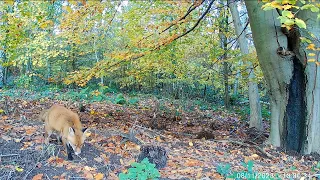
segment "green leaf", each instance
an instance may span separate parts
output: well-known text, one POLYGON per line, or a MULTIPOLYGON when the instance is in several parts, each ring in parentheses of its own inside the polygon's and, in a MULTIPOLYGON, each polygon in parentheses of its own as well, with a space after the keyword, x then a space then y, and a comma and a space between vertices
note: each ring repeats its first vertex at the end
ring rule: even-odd
POLYGON ((319 8, 317 7, 312 7, 311 10, 313 12, 319 12, 319 8))
POLYGON ((288 18, 283 16, 280 16, 276 19, 280 19, 280 23, 285 23, 285 21, 290 20, 288 18))
POLYGON ((295 24, 294 20, 290 19, 286 19, 288 20, 285 20, 284 24, 290 26, 294 25, 295 24))
POLYGON ((312 4, 307 4, 303 6, 302 5, 301 10, 303 10, 310 9, 314 7, 316 7, 312 4))
POLYGON ((289 18, 293 18, 294 16, 291 11, 284 10, 283 12, 282 10, 282 16, 284 16, 289 18))
POLYGON ((126 102, 125 98, 124 98, 123 94, 119 93, 121 94, 118 94, 115 101, 116 101, 116 104, 125 104, 126 102))
POLYGON ((306 29, 306 25, 304 21, 298 18, 295 18, 295 22, 296 24, 299 28, 303 28, 306 29))

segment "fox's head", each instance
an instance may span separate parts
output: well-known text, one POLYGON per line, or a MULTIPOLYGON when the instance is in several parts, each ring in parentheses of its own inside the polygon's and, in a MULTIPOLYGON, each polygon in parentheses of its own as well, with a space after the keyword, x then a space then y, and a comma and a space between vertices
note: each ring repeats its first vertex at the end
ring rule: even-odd
POLYGON ((82 130, 69 127, 69 130, 67 138, 68 141, 70 146, 71 146, 77 156, 78 155, 81 153, 81 149, 84 143, 85 138, 86 138, 85 134, 87 130, 87 128, 83 128, 82 130))

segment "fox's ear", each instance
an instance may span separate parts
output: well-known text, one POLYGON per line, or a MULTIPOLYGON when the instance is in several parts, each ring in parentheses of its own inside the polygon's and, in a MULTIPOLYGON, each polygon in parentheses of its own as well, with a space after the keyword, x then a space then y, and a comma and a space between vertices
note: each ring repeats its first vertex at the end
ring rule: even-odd
POLYGON ((69 127, 69 134, 73 136, 74 136, 75 133, 73 128, 71 127, 69 127))
POLYGON ((84 128, 82 129, 83 135, 84 140, 85 139, 90 136, 90 132, 89 132, 88 128, 84 128))
POLYGON ((84 134, 86 132, 88 128, 83 128, 82 131, 84 134))

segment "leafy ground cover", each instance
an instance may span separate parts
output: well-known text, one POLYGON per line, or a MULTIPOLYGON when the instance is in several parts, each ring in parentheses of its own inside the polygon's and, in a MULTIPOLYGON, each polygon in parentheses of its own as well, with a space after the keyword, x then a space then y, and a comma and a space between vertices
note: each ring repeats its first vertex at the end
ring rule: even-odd
MULTIPOLYGON (((238 179, 264 177, 271 180, 274 175, 284 179, 307 177, 319 171, 319 156, 315 155, 300 156, 279 150, 260 144, 267 138, 266 133, 258 134, 253 130, 248 128, 247 122, 241 121, 238 115, 218 109, 204 108, 196 103, 190 103, 189 111, 170 101, 148 98, 140 99, 134 103, 121 103, 77 101, 69 101, 61 100, 61 94, 52 92, 43 96, 21 91, 20 94, 2 96, 0 108, 0 179, 118 179, 120 172, 125 172, 136 159, 142 145, 155 145, 163 147, 168 151, 168 158, 167 166, 159 171, 162 179, 222 179, 233 174, 238 179), (67 161, 63 148, 53 136, 50 145, 46 146, 43 142, 44 127, 38 116, 41 110, 48 108, 54 104, 61 104, 78 113, 84 125, 91 129, 80 157, 75 157, 75 161, 67 161), (135 137, 141 144, 124 140, 132 131, 135 137)), ((113 96, 118 100, 126 97, 113 96)))

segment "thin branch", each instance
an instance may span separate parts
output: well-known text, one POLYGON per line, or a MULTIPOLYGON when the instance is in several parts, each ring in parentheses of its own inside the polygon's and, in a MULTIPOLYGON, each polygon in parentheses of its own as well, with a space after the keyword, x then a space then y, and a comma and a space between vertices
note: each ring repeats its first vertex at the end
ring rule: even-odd
MULTIPOLYGON (((186 13, 186 14, 176 21, 175 22, 179 22, 180 21, 184 19, 194 10, 202 4, 203 4, 205 0, 202 0, 202 1, 199 5, 195 6, 194 7, 195 3, 194 3, 191 5, 186 13)), ((172 27, 178 23, 176 23, 172 22, 174 23, 172 23, 166 28, 157 34, 159 34, 159 35, 170 29, 172 27)), ((149 34, 150 35, 143 37, 140 41, 139 39, 138 44, 142 42, 144 40, 145 40, 153 35, 153 33, 149 34)))
POLYGON ((115 11, 113 15, 108 24, 108 27, 106 31, 110 31, 109 30, 114 19, 117 13, 117 8, 119 8, 122 2, 122 0, 120 0, 118 4, 115 8, 115 11))
MULTIPOLYGON (((199 4, 200 5, 194 6, 196 4, 192 4, 189 8, 186 14, 180 18, 177 22, 182 20, 186 18, 191 12, 204 3, 205 0, 201 0, 203 1, 199 4), (193 6, 195 7, 192 7, 193 6)), ((172 24, 159 33, 160 34, 166 31, 171 28, 171 27, 175 25, 173 22, 172 24)))
POLYGON ((198 20, 194 26, 190 29, 173 40, 174 41, 186 35, 192 31, 198 26, 201 21, 209 12, 211 8, 213 3, 215 0, 211 0, 211 1, 207 9, 206 10, 198 20))
POLYGON ((253 70, 254 69, 259 66, 257 65, 259 64, 256 64, 252 67, 248 67, 244 69, 243 68, 240 72, 228 74, 228 76, 233 76, 248 70, 249 68, 250 70, 251 71, 247 74, 250 74, 253 70))
POLYGON ((232 42, 231 48, 234 44, 245 31, 249 23, 249 21, 247 21, 245 26, 239 35, 234 39, 233 39, 229 42, 228 43, 228 44, 232 42))
MULTIPOLYGON (((203 19, 209 12, 211 8, 213 3, 216 0, 211 0, 211 1, 207 9, 206 10, 197 21, 193 27, 184 33, 174 38, 171 42, 172 42, 186 35, 195 29, 203 19)), ((124 59, 113 64, 108 67, 108 69, 109 69, 122 63, 126 61, 132 61, 140 58, 145 56, 148 53, 153 52, 153 51, 158 49, 162 46, 166 44, 163 44, 165 43, 161 44, 150 50, 150 51, 143 54, 139 54, 138 56, 130 58, 131 59, 124 59)))

